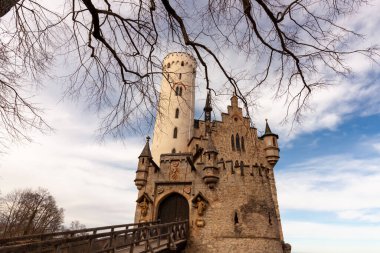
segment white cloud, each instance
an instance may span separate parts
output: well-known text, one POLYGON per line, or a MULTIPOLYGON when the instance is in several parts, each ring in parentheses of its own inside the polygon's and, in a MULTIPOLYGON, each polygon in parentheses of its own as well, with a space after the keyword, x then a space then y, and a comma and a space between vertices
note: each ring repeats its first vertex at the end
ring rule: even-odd
POLYGON ((351 213, 351 217, 356 218, 352 215, 352 211, 363 213, 363 210, 368 210, 380 208, 380 200, 378 196, 380 195, 380 158, 370 158, 356 159, 346 155, 337 155, 335 156, 320 157, 312 160, 291 166, 286 170, 279 171, 277 177, 279 193, 280 203, 281 208, 288 209, 294 209, 308 211, 327 211, 340 213, 340 217, 349 218, 351 213))
POLYGON ((345 225, 325 224, 321 224, 313 222, 300 222, 290 221, 283 224, 284 233, 286 242, 292 243, 292 252, 297 253, 356 253, 360 252, 371 253, 378 253, 380 250, 380 226, 355 226, 345 225))
MULTIPOLYGON (((108 139, 104 144, 96 141, 94 131, 98 126, 98 121, 92 113, 83 113, 84 109, 80 104, 61 103, 56 104, 49 94, 42 94, 43 107, 47 108, 45 116, 55 131, 47 135, 35 134, 33 143, 22 145, 12 145, 5 155, 0 156, 0 190, 3 195, 16 189, 23 188, 33 188, 42 187, 48 189, 56 199, 59 206, 65 209, 65 221, 67 225, 73 220, 77 220, 89 227, 93 226, 125 223, 132 222, 134 217, 135 202, 137 191, 133 183, 137 164, 137 158, 144 144, 144 137, 140 136, 135 137, 131 136, 123 143, 115 139, 108 139)), ((51 94, 52 90, 46 91, 51 94)))

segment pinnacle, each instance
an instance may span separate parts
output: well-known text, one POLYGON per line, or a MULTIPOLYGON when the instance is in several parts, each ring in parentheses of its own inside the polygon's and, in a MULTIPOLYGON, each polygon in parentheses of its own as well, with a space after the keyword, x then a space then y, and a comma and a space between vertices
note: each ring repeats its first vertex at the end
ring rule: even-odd
POLYGON ((139 158, 142 157, 151 157, 151 153, 150 149, 149 144, 150 137, 148 135, 146 138, 146 143, 139 157, 139 158))

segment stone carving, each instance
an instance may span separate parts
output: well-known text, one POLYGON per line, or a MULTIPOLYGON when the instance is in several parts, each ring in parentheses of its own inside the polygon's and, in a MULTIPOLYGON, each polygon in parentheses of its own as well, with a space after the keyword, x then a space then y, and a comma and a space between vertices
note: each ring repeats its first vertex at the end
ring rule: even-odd
POLYGON ((191 187, 189 186, 184 187, 184 190, 183 190, 186 194, 190 194, 191 192, 191 187))
POLYGON ((203 216, 205 211, 206 211, 207 207, 209 203, 206 198, 205 198, 201 192, 200 192, 192 199, 193 207, 197 209, 197 212, 198 216, 203 216))
POLYGON ((179 168, 179 161, 172 161, 170 165, 169 179, 170 178, 172 180, 177 180, 178 178, 179 170, 178 166, 179 168))
POLYGON ((153 204, 153 202, 147 193, 144 192, 136 201, 138 206, 140 210, 141 217, 146 217, 149 211, 149 207, 152 202, 153 204))
POLYGON ((202 219, 196 219, 196 226, 199 227, 204 227, 205 225, 205 221, 202 219))
POLYGON ((198 197, 196 202, 195 207, 197 208, 197 212, 199 216, 203 216, 205 209, 206 211, 207 206, 205 202, 203 201, 202 200, 200 197, 198 197))
POLYGON ((143 202, 139 203, 139 206, 141 211, 141 215, 142 217, 146 217, 146 216, 148 212, 149 206, 146 200, 146 198, 144 198, 143 202))
POLYGON ((160 194, 164 192, 164 188, 162 186, 158 186, 157 189, 157 193, 160 194))

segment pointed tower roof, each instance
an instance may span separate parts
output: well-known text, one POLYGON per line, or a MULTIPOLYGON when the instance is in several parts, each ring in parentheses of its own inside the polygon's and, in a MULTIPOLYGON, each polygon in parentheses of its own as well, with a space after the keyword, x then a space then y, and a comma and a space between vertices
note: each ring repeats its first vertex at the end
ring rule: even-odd
POLYGON ((211 93, 209 89, 207 96, 205 105, 204 110, 206 112, 210 112, 212 111, 211 100, 211 93))
POLYGON ((273 133, 272 132, 269 126, 268 121, 269 120, 265 119, 266 121, 265 132, 263 136, 261 137, 270 136, 276 136, 278 139, 278 135, 273 133))
POLYGON ((265 119, 266 120, 265 135, 269 134, 273 134, 269 126, 268 121, 269 120, 265 119))
POLYGON ((215 146, 211 136, 211 133, 209 133, 208 136, 208 141, 207 146, 205 150, 205 153, 209 153, 213 152, 214 153, 218 153, 218 152, 215 146))
POLYGON ((139 154, 139 158, 142 157, 152 157, 151 154, 150 148, 149 146, 149 142, 150 138, 148 135, 146 138, 146 143, 140 155, 139 154))

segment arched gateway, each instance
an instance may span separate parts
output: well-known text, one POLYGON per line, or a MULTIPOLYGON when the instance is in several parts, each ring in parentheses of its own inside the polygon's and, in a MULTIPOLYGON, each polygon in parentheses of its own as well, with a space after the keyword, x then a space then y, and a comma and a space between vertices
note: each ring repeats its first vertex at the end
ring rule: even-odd
POLYGON ((160 220, 161 223, 165 223, 179 221, 189 220, 189 205, 187 199, 181 195, 177 193, 173 193, 169 195, 164 199, 163 199, 159 205, 157 215, 157 220, 160 220))

